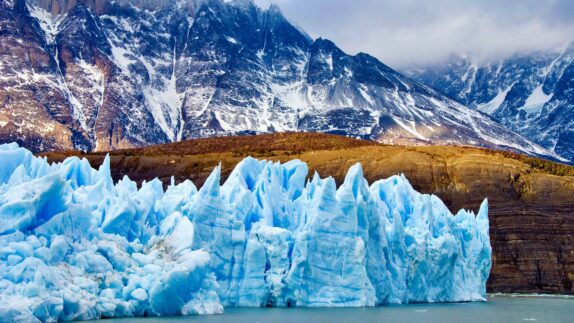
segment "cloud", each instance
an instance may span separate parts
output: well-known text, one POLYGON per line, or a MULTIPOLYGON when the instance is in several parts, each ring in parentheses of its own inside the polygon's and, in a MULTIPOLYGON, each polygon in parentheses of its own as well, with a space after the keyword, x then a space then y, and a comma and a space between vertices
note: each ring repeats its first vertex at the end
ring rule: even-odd
POLYGON ((344 50, 350 53, 366 52, 379 58, 384 62, 394 67, 403 67, 441 61, 453 54, 469 53, 486 60, 508 56, 520 52, 536 50, 556 49, 574 40, 574 1, 569 0, 330 0, 254 0, 261 6, 265 8, 273 2, 279 5, 288 19, 305 29, 313 37, 324 37, 333 40, 344 50))

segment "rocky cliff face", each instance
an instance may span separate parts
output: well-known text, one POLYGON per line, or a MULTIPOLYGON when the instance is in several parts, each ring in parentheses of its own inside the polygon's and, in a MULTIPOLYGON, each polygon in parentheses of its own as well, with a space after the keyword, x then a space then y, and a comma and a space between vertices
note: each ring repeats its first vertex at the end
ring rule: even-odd
POLYGON ((14 140, 23 142, 37 150, 59 147, 72 147, 72 143, 81 131, 79 124, 72 116, 72 109, 67 92, 63 90, 63 80, 62 75, 54 72, 59 70, 58 63, 50 53, 50 45, 46 43, 43 32, 36 19, 30 16, 27 8, 23 2, 14 2, 2 1, 0 5, 0 44, 0 56, 3 60, 0 64, 0 78, 2 86, 0 93, 0 134, 4 141, 14 140))
POLYGON ((558 51, 541 52, 521 54, 499 61, 479 63, 471 57, 455 57, 443 65, 432 66, 408 71, 407 74, 424 83, 433 87, 464 104, 490 114, 493 118, 515 131, 570 160, 574 160, 574 94, 572 85, 574 81, 574 43, 558 51))
POLYGON ((202 0, 167 2, 148 0, 103 1, 93 0, 46 1, 2 0, 2 22, 10 32, 1 34, 4 53, 0 59, 2 75, 0 93, 0 141, 15 141, 36 151, 56 149, 108 150, 218 135, 290 131, 318 131, 372 139, 390 143, 470 145, 512 150, 553 158, 558 156, 508 130, 488 117, 400 74, 367 54, 348 55, 326 39, 313 40, 290 23, 275 5, 263 11, 250 0, 202 0))

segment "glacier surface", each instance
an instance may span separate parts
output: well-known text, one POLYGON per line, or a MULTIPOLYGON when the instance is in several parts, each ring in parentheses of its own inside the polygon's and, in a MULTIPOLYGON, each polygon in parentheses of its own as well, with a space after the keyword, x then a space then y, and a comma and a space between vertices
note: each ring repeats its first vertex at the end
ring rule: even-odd
POLYGON ((339 189, 332 178, 321 179, 318 174, 307 181, 308 169, 305 163, 295 160, 283 164, 247 158, 237 165, 224 184, 220 185, 221 167, 216 167, 199 191, 191 181, 170 185, 165 192, 159 180, 144 182, 140 188, 127 177, 116 183, 112 181, 108 157, 97 171, 86 160, 73 157, 53 165, 15 144, 0 145, 0 319, 8 321, 84 320, 114 317, 216 314, 231 306, 371 306, 390 303, 475 301, 486 299, 485 285, 491 266, 491 249, 488 232, 487 200, 476 215, 463 209, 454 216, 437 196, 416 193, 404 176, 396 176, 368 185, 359 164, 352 167, 339 189))

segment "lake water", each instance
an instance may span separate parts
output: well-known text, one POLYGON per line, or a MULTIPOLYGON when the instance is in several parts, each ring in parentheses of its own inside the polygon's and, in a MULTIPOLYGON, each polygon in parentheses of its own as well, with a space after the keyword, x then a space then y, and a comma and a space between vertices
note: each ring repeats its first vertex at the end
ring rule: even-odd
MULTIPOLYGON (((490 296, 488 302, 478 303, 426 304, 393 305, 369 308, 227 308, 224 315, 197 316, 169 318, 147 318, 142 320, 146 323, 165 322, 259 322, 263 323, 270 322, 325 322, 329 323, 344 322, 360 323, 365 322, 398 322, 402 323, 417 322, 447 322, 466 323, 483 322, 487 323, 508 322, 574 322, 574 298, 568 297, 512 296, 490 296)), ((139 322, 143 319, 124 319, 120 320, 106 320, 105 323, 126 323, 139 322)))

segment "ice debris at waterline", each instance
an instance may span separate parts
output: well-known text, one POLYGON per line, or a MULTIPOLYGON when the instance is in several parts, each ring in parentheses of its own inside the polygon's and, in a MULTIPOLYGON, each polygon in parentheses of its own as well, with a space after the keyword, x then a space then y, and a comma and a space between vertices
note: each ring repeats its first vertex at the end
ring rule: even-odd
POLYGON ((221 168, 217 166, 199 192, 191 181, 170 185, 165 193, 159 179, 144 183, 140 189, 127 177, 113 184, 108 157, 97 171, 86 160, 73 157, 52 165, 15 144, 0 145, 0 319, 22 321, 79 320, 133 316, 157 316, 223 313, 223 306, 371 306, 388 303, 472 301, 485 299, 485 285, 491 266, 491 249, 488 232, 487 201, 483 203, 477 216, 464 210, 453 216, 438 197, 416 193, 404 176, 396 176, 367 185, 359 163, 350 169, 343 184, 337 189, 333 178, 321 179, 317 173, 307 182, 308 165, 296 160, 282 164, 246 158, 238 164, 224 184, 220 185, 221 168))

